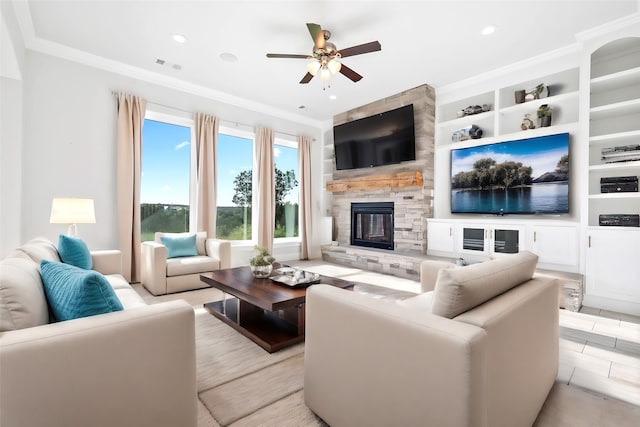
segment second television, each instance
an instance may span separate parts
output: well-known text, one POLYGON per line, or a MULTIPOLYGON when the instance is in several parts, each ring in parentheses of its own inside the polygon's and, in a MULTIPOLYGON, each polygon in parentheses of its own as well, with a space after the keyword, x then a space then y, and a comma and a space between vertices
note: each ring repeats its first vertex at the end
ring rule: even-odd
POLYGON ((512 214, 569 214, 569 133, 556 134, 451 150, 451 213, 512 214))
POLYGON ((413 103, 406 106, 335 126, 333 130, 336 166, 337 170, 365 168, 397 163, 416 159, 415 148, 415 132, 413 103))

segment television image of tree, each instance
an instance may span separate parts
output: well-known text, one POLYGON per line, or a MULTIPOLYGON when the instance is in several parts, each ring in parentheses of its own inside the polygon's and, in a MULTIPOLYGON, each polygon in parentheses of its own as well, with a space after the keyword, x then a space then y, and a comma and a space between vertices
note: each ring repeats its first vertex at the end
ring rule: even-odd
POLYGON ((507 161, 497 164, 495 160, 490 158, 484 158, 475 162, 471 171, 461 172, 453 176, 452 181, 453 188, 460 189, 467 189, 471 188, 480 189, 497 189, 501 188, 506 190, 515 186, 528 185, 532 183, 532 170, 531 166, 525 166, 521 162, 507 161))

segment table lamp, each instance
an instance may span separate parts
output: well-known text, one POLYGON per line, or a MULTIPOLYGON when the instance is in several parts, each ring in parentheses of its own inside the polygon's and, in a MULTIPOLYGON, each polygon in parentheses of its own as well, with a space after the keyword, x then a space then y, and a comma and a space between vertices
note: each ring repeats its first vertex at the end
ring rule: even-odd
POLYGON ((95 216, 93 199, 67 198, 53 198, 50 219, 50 224, 69 224, 67 234, 70 236, 77 236, 77 223, 96 223, 95 216))

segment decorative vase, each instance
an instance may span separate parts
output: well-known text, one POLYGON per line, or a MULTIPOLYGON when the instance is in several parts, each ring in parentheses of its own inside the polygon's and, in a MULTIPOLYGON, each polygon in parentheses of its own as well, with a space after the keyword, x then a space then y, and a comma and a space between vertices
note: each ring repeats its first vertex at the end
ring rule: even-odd
POLYGON ((541 117, 541 127, 547 127, 551 126, 551 116, 545 116, 541 117))
POLYGON ((251 266, 251 271, 254 277, 259 278, 265 278, 269 277, 272 271, 272 266, 270 263, 269 265, 259 266, 251 266))

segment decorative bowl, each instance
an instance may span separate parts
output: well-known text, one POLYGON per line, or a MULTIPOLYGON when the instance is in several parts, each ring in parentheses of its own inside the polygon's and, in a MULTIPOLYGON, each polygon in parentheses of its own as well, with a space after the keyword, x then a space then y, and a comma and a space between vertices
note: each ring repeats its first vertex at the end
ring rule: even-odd
POLYGON ((271 265, 259 266, 250 266, 253 276, 257 278, 265 278, 269 277, 272 272, 272 265, 270 264, 271 265))

